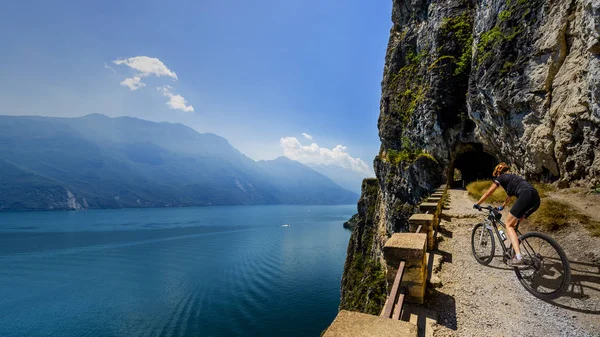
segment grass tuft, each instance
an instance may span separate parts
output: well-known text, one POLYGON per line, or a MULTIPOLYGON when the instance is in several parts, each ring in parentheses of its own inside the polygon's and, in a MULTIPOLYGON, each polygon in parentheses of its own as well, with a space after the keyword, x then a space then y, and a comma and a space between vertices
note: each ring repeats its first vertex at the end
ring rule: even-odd
POLYGON ((600 222, 596 221, 589 221, 591 222, 585 225, 585 226, 590 232, 592 236, 596 237, 600 237, 600 222))
POLYGON ((581 224, 590 230, 591 234, 595 236, 600 236, 600 227, 598 223, 593 221, 590 217, 579 212, 567 203, 561 201, 549 199, 543 199, 539 209, 530 217, 530 224, 535 227, 548 231, 554 231, 565 227, 572 224, 581 224))
MULTIPOLYGON (((484 193, 490 188, 492 184, 491 180, 481 180, 470 183, 466 186, 467 192, 468 190, 469 195, 477 200, 479 200, 484 193)), ((485 202, 490 204, 495 203, 502 203, 507 197, 505 191, 501 188, 497 188, 491 196, 487 198, 485 202)))
MULTIPOLYGON (((589 230, 590 234, 596 237, 600 237, 600 222, 593 219, 587 215, 583 214, 569 204, 555 199, 548 198, 549 194, 558 190, 554 185, 543 183, 535 183, 534 186, 542 199, 540 207, 529 219, 525 224, 528 228, 530 225, 533 229, 550 232, 565 228, 570 225, 581 225, 589 230)), ((484 180, 470 183, 466 186, 469 195, 477 200, 488 190, 491 185, 491 181, 484 180)), ((503 189, 499 188, 488 198, 485 203, 499 203, 504 201, 507 196, 503 189)), ((573 189, 565 190, 570 193, 581 193, 581 189, 573 189)))
POLYGON ((547 197, 550 192, 554 192, 558 190, 557 189, 556 186, 550 184, 544 183, 534 183, 534 188, 537 190, 540 197, 543 198, 547 197))

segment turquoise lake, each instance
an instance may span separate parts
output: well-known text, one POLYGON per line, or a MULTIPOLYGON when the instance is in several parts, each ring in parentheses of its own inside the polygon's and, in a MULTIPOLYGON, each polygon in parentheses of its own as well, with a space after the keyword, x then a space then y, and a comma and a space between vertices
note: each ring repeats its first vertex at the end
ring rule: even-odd
POLYGON ((341 226, 356 210, 356 206, 278 206, 241 206, 189 208, 98 210, 71 212, 28 212, 0 213, 0 336, 317 336, 330 324, 337 314, 341 276, 350 232, 341 226))

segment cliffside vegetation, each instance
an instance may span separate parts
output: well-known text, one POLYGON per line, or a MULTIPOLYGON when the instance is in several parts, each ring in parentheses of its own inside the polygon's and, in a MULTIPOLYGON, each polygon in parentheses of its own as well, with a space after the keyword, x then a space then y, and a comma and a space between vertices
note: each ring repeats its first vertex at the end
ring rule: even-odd
POLYGON ((380 194, 378 179, 364 179, 362 187, 362 195, 358 205, 357 225, 355 226, 348 245, 347 254, 342 281, 340 310, 351 310, 378 315, 386 300, 386 284, 385 270, 380 262, 381 247, 378 245, 380 232, 377 227, 377 209, 380 205, 379 192, 380 194))

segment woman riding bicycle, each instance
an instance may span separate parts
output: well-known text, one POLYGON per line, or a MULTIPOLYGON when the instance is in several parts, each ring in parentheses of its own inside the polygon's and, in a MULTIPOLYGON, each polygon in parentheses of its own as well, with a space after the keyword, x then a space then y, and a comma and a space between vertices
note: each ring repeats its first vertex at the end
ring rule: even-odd
POLYGON ((519 176, 509 173, 510 169, 506 163, 502 162, 496 166, 493 173, 494 179, 493 183, 489 189, 473 207, 479 210, 481 204, 500 186, 503 188, 508 196, 502 205, 497 210, 501 210, 508 204, 513 196, 517 196, 517 200, 511 209, 506 222, 507 233, 516 254, 508 263, 513 266, 524 266, 519 245, 518 237, 515 228, 519 220, 522 220, 528 217, 540 207, 540 198, 536 189, 523 178, 519 176))

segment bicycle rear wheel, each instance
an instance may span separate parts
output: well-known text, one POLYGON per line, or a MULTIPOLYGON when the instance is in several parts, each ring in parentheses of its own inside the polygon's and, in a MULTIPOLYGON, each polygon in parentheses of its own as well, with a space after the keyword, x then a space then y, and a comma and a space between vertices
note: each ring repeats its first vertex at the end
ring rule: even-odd
POLYGON ((483 265, 488 265, 492 260, 494 256, 495 250, 495 242, 492 231, 484 226, 486 224, 480 223, 473 228, 471 241, 472 247, 472 251, 473 255, 478 262, 483 265))
POLYGON ((521 253, 527 266, 521 269, 515 268, 515 272, 519 280, 526 289, 535 296, 541 299, 548 300, 554 299, 562 295, 569 285, 570 279, 570 266, 565 253, 558 243, 552 238, 546 234, 533 232, 519 236, 521 253))

